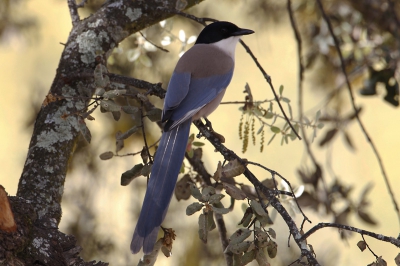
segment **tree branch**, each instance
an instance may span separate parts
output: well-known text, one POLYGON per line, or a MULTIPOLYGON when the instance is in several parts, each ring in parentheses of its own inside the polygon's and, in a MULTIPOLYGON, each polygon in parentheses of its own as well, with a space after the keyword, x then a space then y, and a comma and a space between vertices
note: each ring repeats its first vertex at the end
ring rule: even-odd
POLYGON ((399 248, 400 248, 400 238, 397 238, 385 236, 381 234, 377 234, 372 232, 356 228, 351 226, 333 223, 319 223, 313 227, 308 231, 301 237, 301 240, 305 240, 314 233, 318 230, 323 229, 321 228, 331 227, 338 228, 344 230, 355 232, 362 235, 366 235, 381 241, 387 242, 392 244, 399 248))
MULTIPOLYGON (((76 1, 68 0, 73 26, 60 59, 56 75, 50 88, 49 95, 58 95, 62 99, 49 103, 43 104, 37 116, 34 127, 25 164, 18 184, 17 197, 26 201, 23 211, 34 212, 37 217, 37 221, 51 221, 56 228, 61 218, 61 203, 68 166, 81 131, 87 129, 84 121, 76 114, 87 107, 90 97, 82 97, 77 86, 92 89, 93 79, 77 80, 67 78, 72 73, 78 73, 83 70, 90 70, 92 73, 99 62, 106 62, 113 49, 123 40, 131 34, 174 15, 164 11, 165 6, 171 10, 175 8, 176 1, 169 0, 161 2, 157 0, 139 1, 122 0, 116 1, 106 1, 104 5, 93 14, 81 22, 78 15, 76 1)), ((28 241, 22 243, 13 241, 14 236, 9 234, 7 243, 15 243, 15 249, 23 252, 17 253, 23 260, 27 257, 32 256, 33 261, 42 265, 74 265, 73 258, 79 264, 78 248, 73 255, 65 253, 62 248, 49 251, 48 246, 49 240, 55 248, 60 243, 56 242, 62 238, 51 238, 50 235, 54 235, 54 230, 45 234, 36 233, 38 229, 33 228, 33 223, 27 223, 32 226, 28 241), (46 263, 46 256, 38 256, 44 252, 49 252, 48 255, 60 258, 60 263, 46 263), (40 253, 31 253, 33 249, 38 250, 40 253)), ((184 8, 188 8, 202 1, 196 0, 187 0, 184 8)), ((153 86, 154 90, 149 93, 162 93, 159 86, 153 86)), ((24 265, 33 265, 29 262, 24 265)))
POLYGON ((276 198, 277 192, 269 189, 264 186, 254 175, 246 166, 246 161, 241 158, 235 154, 232 150, 230 150, 223 145, 218 138, 214 136, 200 120, 198 120, 193 122, 200 132, 215 148, 227 161, 237 159, 241 164, 245 166, 244 174, 248 180, 252 183, 256 190, 258 190, 262 192, 269 202, 278 212, 285 221, 288 226, 290 232, 299 248, 301 252, 302 256, 306 257, 310 265, 319 265, 319 264, 304 240, 300 240, 301 234, 296 224, 290 215, 282 205, 278 199, 276 198))
POLYGON ((367 140, 370 144, 377 159, 383 177, 387 188, 393 203, 398 219, 400 225, 400 211, 389 181, 383 162, 379 153, 376 147, 359 116, 358 109, 356 105, 352 87, 348 76, 346 71, 346 67, 340 47, 339 41, 334 33, 333 28, 331 22, 324 9, 321 1, 317 0, 317 4, 324 19, 327 24, 329 32, 333 39, 340 61, 341 70, 345 78, 346 83, 350 98, 353 109, 358 123, 361 129, 367 140))
POLYGON ((80 22, 80 19, 77 8, 76 0, 68 0, 68 5, 72 22, 72 25, 75 26, 80 22))

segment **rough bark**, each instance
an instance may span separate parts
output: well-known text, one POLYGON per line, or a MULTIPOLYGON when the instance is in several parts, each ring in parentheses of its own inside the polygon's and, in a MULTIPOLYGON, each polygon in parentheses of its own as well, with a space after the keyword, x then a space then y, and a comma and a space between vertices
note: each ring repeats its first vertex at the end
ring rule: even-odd
MULTIPOLYGON (((143 29, 173 15, 171 11, 177 8, 188 8, 202 1, 158 0, 135 1, 127 0, 107 1, 99 10, 85 20, 77 21, 77 10, 71 10, 73 26, 61 57, 56 75, 49 91, 49 95, 53 97, 61 96, 62 100, 50 101, 43 105, 37 116, 25 164, 18 186, 17 197, 10 197, 10 202, 18 228, 15 233, 0 232, 0 261, 6 265, 105 265, 104 263, 84 262, 79 256, 80 247, 75 245, 75 238, 59 232, 57 227, 61 219, 61 202, 68 165, 73 154, 75 145, 82 130, 86 128, 85 121, 76 114, 78 110, 84 110, 88 100, 81 97, 83 92, 77 88, 90 88, 93 79, 74 79, 70 77, 83 71, 94 71, 99 60, 105 62, 112 51, 120 42, 133 33, 143 29)), ((70 0, 69 5, 70 10, 76 8, 74 1, 70 0)))

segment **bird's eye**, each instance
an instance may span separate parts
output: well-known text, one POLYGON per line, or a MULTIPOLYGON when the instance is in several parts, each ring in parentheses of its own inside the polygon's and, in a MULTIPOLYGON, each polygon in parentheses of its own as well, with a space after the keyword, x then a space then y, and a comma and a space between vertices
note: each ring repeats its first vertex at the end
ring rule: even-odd
POLYGON ((220 30, 224 33, 227 33, 228 31, 228 29, 227 28, 223 28, 220 30))

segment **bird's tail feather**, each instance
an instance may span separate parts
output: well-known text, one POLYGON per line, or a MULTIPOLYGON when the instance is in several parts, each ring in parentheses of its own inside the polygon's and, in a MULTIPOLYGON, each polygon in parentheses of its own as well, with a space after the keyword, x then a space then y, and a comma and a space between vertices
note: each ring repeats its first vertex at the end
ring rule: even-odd
POLYGON ((142 247, 145 254, 150 253, 153 249, 160 226, 165 217, 173 193, 184 156, 187 144, 191 123, 191 119, 189 119, 169 131, 163 133, 156 154, 145 196, 138 222, 135 229, 130 247, 132 253, 137 254, 142 247))

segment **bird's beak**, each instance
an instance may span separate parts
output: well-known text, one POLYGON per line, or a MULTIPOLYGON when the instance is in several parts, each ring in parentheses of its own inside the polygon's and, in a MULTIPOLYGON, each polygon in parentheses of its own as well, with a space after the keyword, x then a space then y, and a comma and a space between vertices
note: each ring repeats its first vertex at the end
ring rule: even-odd
POLYGON ((253 34, 254 32, 255 31, 248 29, 244 29, 240 28, 231 35, 235 36, 239 36, 253 34))

